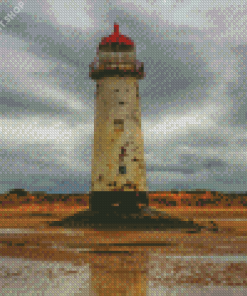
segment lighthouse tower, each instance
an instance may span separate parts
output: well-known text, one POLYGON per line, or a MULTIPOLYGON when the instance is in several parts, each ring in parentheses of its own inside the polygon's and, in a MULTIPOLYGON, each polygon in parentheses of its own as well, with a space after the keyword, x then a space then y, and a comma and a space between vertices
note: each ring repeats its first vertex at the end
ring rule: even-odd
POLYGON ((111 230, 116 229, 133 230, 184 229, 197 231, 203 228, 192 221, 185 221, 170 216, 164 212, 157 211, 148 206, 149 202, 146 181, 146 173, 144 157, 144 142, 141 127, 141 116, 139 90, 139 79, 145 78, 144 65, 136 60, 136 52, 134 42, 129 38, 119 33, 119 25, 114 23, 114 33, 108 37, 102 39, 97 50, 97 56, 94 62, 90 64, 89 76, 97 83, 94 110, 95 114, 94 123, 94 145, 92 159, 92 185, 89 202, 89 210, 78 212, 71 217, 67 217, 61 221, 54 221, 48 224, 52 226, 75 227, 87 227, 97 229, 111 230))
POLYGON ((119 33, 119 25, 114 23, 114 33, 108 37, 102 39, 97 50, 97 56, 94 62, 90 64, 89 76, 96 82, 96 94, 94 100, 94 110, 95 114, 94 123, 94 145, 92 159, 92 184, 89 201, 89 209, 85 211, 80 211, 73 215, 62 220, 49 223, 50 226, 77 227, 85 227, 108 230, 136 230, 183 229, 191 231, 199 231, 202 227, 191 221, 184 221, 163 212, 157 211, 148 206, 149 202, 146 181, 146 173, 144 157, 144 142, 141 127, 141 116, 139 90, 139 79, 145 78, 144 65, 136 60, 136 52, 134 42, 129 38, 119 33))
POLYGON ((136 52, 134 42, 129 38, 119 33, 119 25, 114 23, 114 33, 108 37, 102 38, 101 42, 97 50, 97 56, 94 61, 90 66, 90 72, 89 76, 96 81, 96 86, 95 105, 94 110, 95 114, 94 121, 94 145, 92 161, 92 183, 90 205, 92 210, 101 210, 106 211, 110 209, 128 211, 132 212, 139 207, 140 204, 148 204, 147 188, 146 181, 146 171, 144 157, 144 144, 141 126, 141 115, 139 89, 139 79, 145 78, 144 65, 136 60, 136 52))

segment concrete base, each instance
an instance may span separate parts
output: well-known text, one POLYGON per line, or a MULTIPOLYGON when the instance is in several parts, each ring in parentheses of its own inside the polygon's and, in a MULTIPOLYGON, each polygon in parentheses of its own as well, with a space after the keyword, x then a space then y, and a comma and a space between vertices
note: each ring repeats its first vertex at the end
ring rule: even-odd
POLYGON ((148 207, 148 200, 146 192, 139 193, 135 192, 114 192, 92 192, 90 200, 90 209, 85 211, 81 211, 72 216, 68 217, 61 221, 56 221, 49 223, 49 226, 60 226, 68 228, 89 228, 105 230, 173 230, 171 229, 177 230, 182 229, 187 231, 185 232, 198 232, 204 227, 198 225, 192 221, 184 221, 178 218, 172 217, 164 212, 155 210, 148 207), (141 203, 145 206, 140 206, 141 203))
POLYGON ((99 211, 105 213, 115 211, 121 213, 133 213, 138 212, 141 204, 147 206, 149 202, 148 195, 146 191, 108 191, 95 191, 91 192, 89 202, 89 208, 93 211, 99 211))

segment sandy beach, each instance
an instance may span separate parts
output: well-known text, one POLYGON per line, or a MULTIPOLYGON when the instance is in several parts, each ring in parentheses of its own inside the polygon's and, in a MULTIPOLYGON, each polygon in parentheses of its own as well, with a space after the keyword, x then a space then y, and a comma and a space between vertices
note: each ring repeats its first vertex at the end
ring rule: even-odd
MULTIPOLYGON (((31 281, 35 273, 44 265, 51 264, 46 268, 47 272, 41 278, 46 279, 49 275, 49 281, 45 295, 50 295, 51 291, 58 291, 59 295, 70 295, 67 288, 72 283, 71 274, 78 278, 71 290, 73 295, 106 295, 115 295, 118 290, 120 295, 159 295, 159 291, 163 291, 167 295, 176 295, 174 291, 184 295, 194 287, 198 290, 192 295, 214 295, 226 291, 223 295, 246 295, 247 281, 247 211, 242 209, 214 209, 188 208, 169 208, 163 209, 171 215, 185 219, 192 219, 199 224, 205 225, 211 221, 216 222, 220 230, 216 233, 205 231, 199 233, 189 234, 178 231, 102 231, 91 229, 65 229, 61 227, 47 227, 46 221, 59 220, 78 211, 85 210, 87 207, 77 207, 47 204, 47 205, 32 205, 0 209, 0 249, 1 263, 0 271, 2 275, 0 285, 6 295, 15 288, 14 278, 19 284, 15 291, 26 285, 23 279, 25 265, 32 271, 27 277, 31 281), (57 290, 50 288, 56 279, 60 279, 57 290), (64 264, 68 267, 61 267, 60 273, 55 270, 56 264, 64 264), (71 280, 65 285, 61 278, 62 276, 71 280), (7 260, 14 260, 15 264, 10 268, 7 260), (81 268, 89 268, 86 274, 82 273, 81 268), (75 294, 79 284, 82 293, 75 294), (16 263, 23 259, 23 265, 16 263), (209 294, 203 294, 205 290, 209 294)), ((26 295, 32 295, 33 290, 38 284, 33 282, 26 295)), ((36 288, 35 292, 44 290, 44 288, 36 288)))

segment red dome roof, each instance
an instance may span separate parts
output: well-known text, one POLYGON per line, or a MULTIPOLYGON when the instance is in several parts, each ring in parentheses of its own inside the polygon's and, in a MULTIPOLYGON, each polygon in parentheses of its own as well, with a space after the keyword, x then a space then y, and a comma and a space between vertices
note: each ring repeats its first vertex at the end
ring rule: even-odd
POLYGON ((114 34, 113 34, 108 37, 104 37, 101 42, 100 45, 104 45, 112 43, 119 43, 125 45, 129 45, 134 46, 134 42, 129 38, 119 34, 119 25, 116 23, 114 23, 114 34))

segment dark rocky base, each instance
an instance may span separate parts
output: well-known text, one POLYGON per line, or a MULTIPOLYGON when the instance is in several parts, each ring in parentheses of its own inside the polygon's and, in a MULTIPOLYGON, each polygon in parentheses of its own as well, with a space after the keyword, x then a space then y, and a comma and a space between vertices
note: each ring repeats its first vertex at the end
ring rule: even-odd
POLYGON ((88 228, 102 230, 159 230, 183 230, 187 232, 200 232, 203 227, 198 225, 192 221, 184 221, 178 218, 172 217, 165 213, 154 210, 147 206, 134 213, 125 214, 122 212, 113 211, 104 213, 97 211, 88 210, 79 212, 72 216, 67 217, 61 221, 56 221, 49 223, 49 226, 59 226, 67 228, 88 228))

